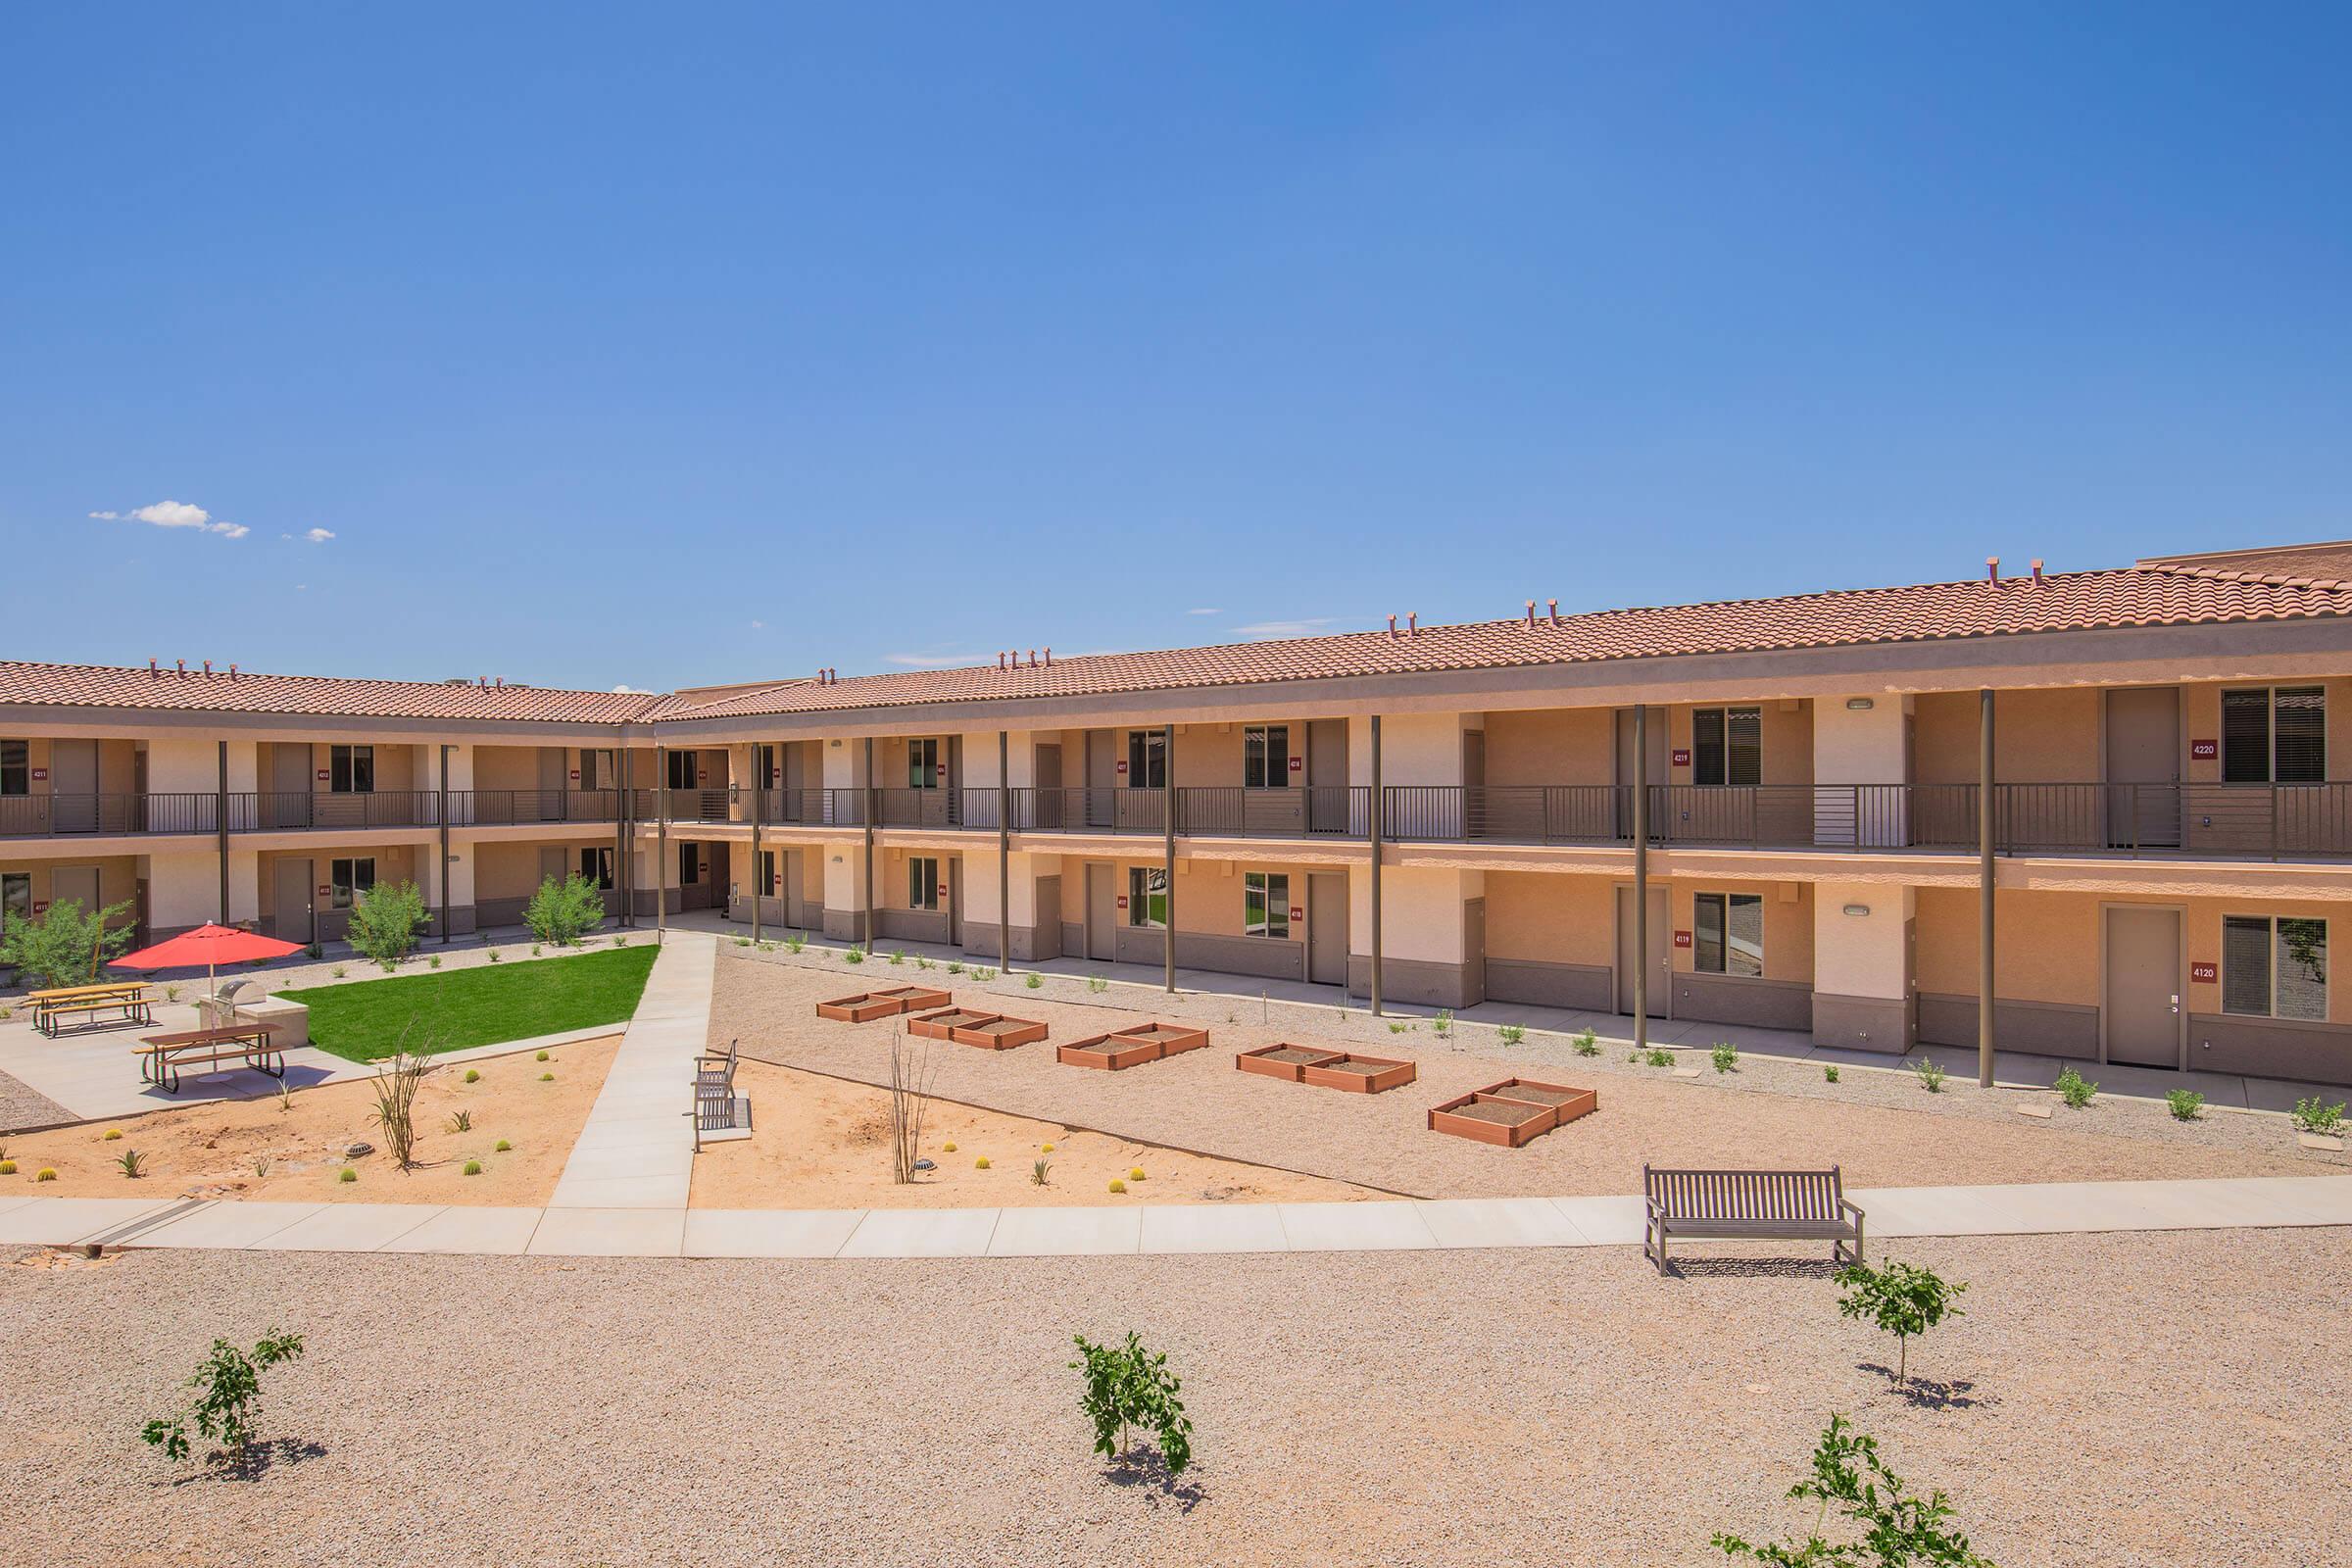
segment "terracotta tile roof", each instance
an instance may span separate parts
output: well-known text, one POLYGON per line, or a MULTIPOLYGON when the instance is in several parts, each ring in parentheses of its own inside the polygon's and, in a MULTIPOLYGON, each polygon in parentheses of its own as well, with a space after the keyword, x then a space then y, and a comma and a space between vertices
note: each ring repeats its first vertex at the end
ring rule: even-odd
POLYGON ((518 685, 492 686, 237 672, 165 669, 0 662, 0 703, 337 717, 613 723, 637 717, 658 699, 652 694, 573 691, 518 685))
POLYGON ((753 690, 658 716, 702 719, 1007 699, 1104 695, 1318 678, 1582 663, 1620 659, 1714 655, 2032 633, 2352 614, 2352 583, 2203 566, 2145 564, 2132 567, 1992 581, 1978 580, 1565 615, 1420 628, 1418 635, 1374 631, 1213 647, 1063 659, 1045 664, 879 674, 753 690))

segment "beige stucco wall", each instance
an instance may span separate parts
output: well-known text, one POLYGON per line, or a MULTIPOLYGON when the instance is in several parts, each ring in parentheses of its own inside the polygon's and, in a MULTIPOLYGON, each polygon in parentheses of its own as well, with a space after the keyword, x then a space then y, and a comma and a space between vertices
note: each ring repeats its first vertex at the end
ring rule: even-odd
MULTIPOLYGON (((54 901, 54 880, 58 870, 96 867, 98 874, 98 907, 103 908, 119 903, 133 903, 134 906, 116 919, 115 924, 129 924, 136 918, 135 897, 142 858, 134 856, 109 856, 55 859, 10 861, 0 858, 0 873, 27 875, 30 879, 30 894, 36 914, 54 901)), ((211 918, 218 910, 218 875, 211 886, 211 900, 202 918, 211 918)))
POLYGON ((1493 958, 1606 966, 1614 963, 1617 878, 1500 871, 1485 873, 1488 957, 1493 958))
MULTIPOLYGON (((1489 712, 1485 720, 1485 772, 1489 786, 1607 785, 1614 783, 1614 710, 1582 709, 1489 712)), ((1490 933, 1495 917, 1490 904, 1490 933)))
MULTIPOLYGON (((2103 694, 2098 688, 2002 691, 1995 698, 1995 763, 1997 780, 2004 783, 2075 783, 2099 781, 2103 770, 2103 694)), ((1915 765, 1917 782, 1931 784, 1975 783, 1979 776, 1980 704, 1975 692, 1925 693, 1916 699, 1915 765)))

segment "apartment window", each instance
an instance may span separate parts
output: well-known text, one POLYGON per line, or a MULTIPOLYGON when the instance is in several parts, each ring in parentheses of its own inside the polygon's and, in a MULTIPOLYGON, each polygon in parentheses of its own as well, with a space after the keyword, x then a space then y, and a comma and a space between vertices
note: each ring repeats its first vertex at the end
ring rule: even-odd
POLYGON ((678 882, 681 887, 696 885, 700 882, 699 850, 691 844, 681 844, 678 853, 678 882))
POLYGON ((908 788, 921 790, 939 787, 942 782, 938 772, 940 758, 940 742, 935 738, 914 739, 908 742, 908 788))
POLYGON ((1256 788, 1288 787, 1289 756, 1289 731, 1286 725, 1250 726, 1246 732, 1245 786, 1256 788))
POLYGON ((371 858, 335 858, 330 861, 330 906, 334 908, 351 908, 357 896, 373 888, 376 881, 375 860, 371 858))
POLYGON ((1253 872, 1245 874, 1245 935, 1256 937, 1288 938, 1289 933, 1289 891, 1287 874, 1260 873, 1253 872))
POLYGON ((371 794, 375 788, 373 746, 333 745, 330 749, 330 791, 336 794, 371 794))
POLYGON ((2328 1015, 2327 977, 2328 929, 2326 919, 2259 916, 2228 916, 2224 922, 2223 962, 2223 1007, 2224 1013, 2324 1022, 2328 1015))
POLYGON ((28 742, 24 740, 0 740, 0 797, 21 797, 29 794, 30 773, 28 742))
POLYGON ((1698 709, 1693 711, 1692 752, 1693 783, 1703 786, 1755 786, 1761 783, 1761 722, 1759 707, 1698 709))
POLYGON ((32 903, 30 874, 26 873, 0 873, 0 931, 30 918, 32 903))
POLYGON ((1699 894, 1694 897, 1693 965, 1695 972, 1754 977, 1763 975, 1763 899, 1755 894, 1699 894))
POLYGON ((690 750, 672 750, 667 753, 666 771, 666 788, 673 790, 691 790, 699 787, 697 754, 690 750))
POLYGON ((582 848, 579 857, 579 875, 598 890, 610 890, 614 887, 613 870, 613 850, 607 848, 582 848))
POLYGON ((1128 768, 1127 785, 1132 788, 1161 788, 1166 786, 1166 735, 1162 730, 1131 731, 1128 738, 1128 768))
POLYGON ((579 788, 583 790, 612 790, 617 788, 617 770, 615 753, 610 749, 583 749, 579 755, 579 788))
POLYGON ((940 861, 935 858, 915 858, 908 860, 908 906, 910 909, 936 911, 940 906, 940 861))
POLYGON ((2225 691, 2222 695, 2223 738, 2223 778, 2226 783, 2317 783, 2326 779, 2325 692, 2321 686, 2299 686, 2225 691))
POLYGON ((1128 924, 1133 927, 1166 930, 1168 910, 1168 885, 1165 867, 1133 866, 1129 872, 1128 924))

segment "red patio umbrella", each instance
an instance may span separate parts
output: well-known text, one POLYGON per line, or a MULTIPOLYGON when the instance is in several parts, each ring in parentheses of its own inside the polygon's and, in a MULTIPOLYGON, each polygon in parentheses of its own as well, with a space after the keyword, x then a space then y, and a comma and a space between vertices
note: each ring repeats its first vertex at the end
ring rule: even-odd
POLYGON ((304 945, 276 940, 248 931, 208 923, 149 948, 110 960, 113 965, 144 970, 190 967, 202 962, 208 969, 208 988, 215 989, 214 970, 216 965, 285 956, 303 951, 304 945))

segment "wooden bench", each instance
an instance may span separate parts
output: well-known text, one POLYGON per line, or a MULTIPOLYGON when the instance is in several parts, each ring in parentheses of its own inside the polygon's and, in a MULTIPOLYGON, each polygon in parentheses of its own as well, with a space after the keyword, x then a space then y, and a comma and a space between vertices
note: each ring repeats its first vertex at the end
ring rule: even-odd
POLYGON ((704 1133, 728 1131, 736 1127, 736 1099, 733 1087, 739 1056, 738 1042, 731 1042, 725 1054, 702 1053, 696 1056, 693 1116, 698 1153, 704 1133))
POLYGON ((1644 1165, 1644 1254, 1664 1273, 1670 1237, 1735 1240, 1776 1239, 1832 1241, 1834 1263, 1858 1263, 1863 1259, 1864 1211, 1842 1196, 1840 1167, 1820 1170, 1733 1170, 1660 1169, 1644 1165))
POLYGON ((143 1038, 136 1054, 141 1057, 141 1080, 161 1086, 167 1093, 177 1093, 184 1068, 197 1068, 196 1076, 248 1067, 282 1080, 285 1073, 284 1058, 267 1026, 247 1025, 223 1028, 174 1032, 143 1038))
POLYGON ((145 982, 118 982, 30 992, 27 999, 33 1005, 35 1027, 41 1033, 55 1037, 62 1016, 76 1014, 94 1017, 103 1012, 119 1012, 122 1022, 147 1024, 152 1022, 145 982))

